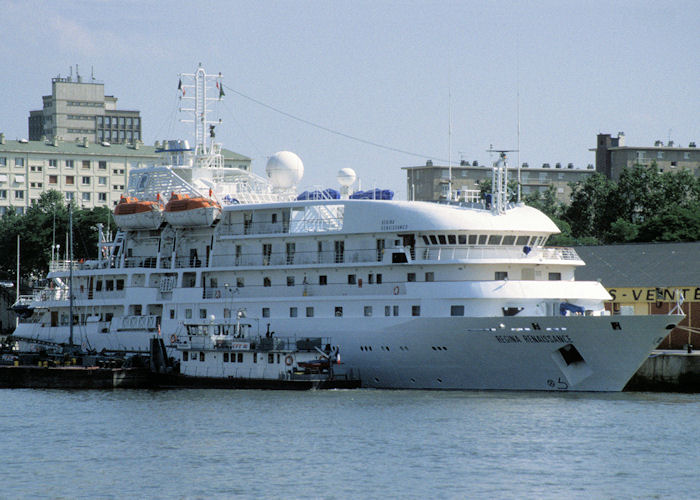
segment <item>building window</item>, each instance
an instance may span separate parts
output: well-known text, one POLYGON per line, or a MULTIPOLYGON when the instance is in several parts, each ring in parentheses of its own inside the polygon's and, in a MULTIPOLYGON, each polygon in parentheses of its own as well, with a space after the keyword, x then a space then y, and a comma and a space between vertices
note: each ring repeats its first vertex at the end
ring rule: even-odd
POLYGON ((107 162, 105 161, 99 161, 98 164, 98 169, 102 170, 106 170, 107 168, 107 162))
POLYGON ((14 193, 15 200, 16 199, 24 199, 24 191, 19 190, 15 190, 14 193))
POLYGON ((464 305, 452 305, 450 311, 450 315, 453 316, 464 316, 464 312, 465 308, 464 305))
POLYGON ((103 177, 98 177, 98 185, 105 186, 107 185, 107 177, 101 176, 103 177))
MULTIPOLYGON (((5 157, 0 157, 0 166, 6 166, 7 164, 7 158, 5 157)), ((54 159, 53 161, 55 161, 54 159)))
POLYGON ((65 160, 65 167, 68 168, 74 168, 74 160, 65 160))
POLYGON ((413 305, 412 308, 412 316, 420 316, 420 306, 418 305, 413 305))
POLYGON ((262 317, 267 318, 271 317, 270 316, 270 309, 267 307, 263 307, 262 310, 262 317))
POLYGON ((90 161, 88 160, 83 160, 82 163, 82 168, 85 169, 89 169, 90 167, 90 161))
POLYGON ((306 307, 306 317, 314 317, 314 308, 312 307, 306 307))
POLYGON ((290 307, 289 313, 291 318, 296 318, 298 313, 297 307, 290 307))
POLYGON ((7 197, 7 190, 0 190, 0 199, 6 199, 7 197))
POLYGON ((364 306, 364 316, 369 317, 373 316, 372 315, 372 306, 364 306))
POLYGON ((58 183, 58 179, 57 175, 49 175, 49 184, 56 184, 58 183))
POLYGON ((90 193, 85 192, 83 193, 82 194, 82 201, 87 201, 89 202, 91 198, 90 193))
POLYGON ((15 160, 15 167, 24 167, 25 161, 24 163, 24 158, 20 157, 16 157, 15 160))
POLYGON ((65 184, 68 185, 73 185, 74 183, 74 176, 66 176, 65 180, 65 184))
POLYGON ((335 311, 334 313, 335 317, 342 317, 343 315, 343 307, 341 306, 337 306, 335 307, 335 311))
POLYGON ((81 179, 82 186, 83 185, 90 185, 90 177, 88 176, 83 176, 81 179))

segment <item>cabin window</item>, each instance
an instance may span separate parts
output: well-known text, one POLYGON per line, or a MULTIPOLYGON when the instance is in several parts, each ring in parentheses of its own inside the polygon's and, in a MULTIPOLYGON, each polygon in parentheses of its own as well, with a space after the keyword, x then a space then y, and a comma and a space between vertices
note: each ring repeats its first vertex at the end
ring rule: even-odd
POLYGON ((257 363, 257 353, 253 352, 255 353, 252 353, 253 363, 257 363))
POLYGON ((277 222, 277 215, 276 213, 272 213, 271 216, 271 221, 273 224, 277 222))
POLYGON ((550 272, 548 275, 548 279, 551 281, 557 281, 561 280, 561 273, 559 272, 550 272))
POLYGON ((289 312, 289 314, 291 318, 295 318, 297 317, 298 313, 297 307, 290 307, 289 312))
POLYGON ((191 308, 187 308, 186 310, 185 308, 185 318, 187 319, 191 319, 192 317, 192 310, 191 308))
POLYGON ((467 236, 465 235, 458 235, 458 242, 461 246, 462 245, 466 244, 467 240, 467 236))
POLYGON ((441 234, 439 235, 438 236, 438 240, 440 245, 445 245, 447 242, 445 235, 441 234))
POLYGON ((217 288, 218 286, 218 282, 217 278, 210 278, 210 287, 213 288, 217 288))
POLYGON ((354 274, 351 274, 347 275, 347 282, 349 285, 353 285, 356 284, 356 275, 354 274))
POLYGON ((344 261, 344 241, 340 240, 336 240, 338 241, 334 241, 334 255, 335 263, 343 263, 344 261))
POLYGON ((236 245, 235 248, 235 264, 236 266, 241 265, 242 250, 242 246, 240 245, 236 245))
POLYGON ((434 280, 434 272, 426 272, 425 275, 425 281, 428 282, 433 282, 434 280))
POLYGON ((488 245, 499 245, 501 242, 502 236, 500 235, 490 235, 488 241, 488 245))
POLYGON ((240 288, 244 287, 244 279, 243 277, 240 277, 236 278, 236 285, 239 289, 240 288))
POLYGON ((495 280, 506 280, 508 277, 508 273, 504 271, 496 271, 495 274, 495 280))
POLYGON ((182 355, 183 361, 187 362, 188 361, 189 353, 188 351, 183 351, 182 355))
POLYGON ((394 316, 399 316, 399 307, 398 305, 394 305, 392 309, 393 315, 394 316))
POLYGON ((314 317, 314 308, 312 307, 306 307, 306 317, 314 317))
POLYGON ((437 237, 434 235, 429 235, 429 237, 431 244, 436 245, 438 244, 437 237))
POLYGON ((117 279, 116 282, 116 290, 123 290, 124 288, 124 279, 117 279))
POLYGON ((270 317, 270 309, 267 307, 263 307, 262 310, 262 317, 266 318, 270 317))
POLYGON ((290 287, 295 285, 295 277, 293 276, 287 276, 287 286, 290 287))
POLYGON ((271 287, 271 279, 268 277, 264 277, 263 282, 263 286, 266 287, 271 287))
POLYGON ((229 353, 225 353, 227 352, 223 353, 223 362, 225 362, 225 363, 229 361, 229 353))
POLYGON ((281 355, 282 354, 278 353, 276 355, 276 363, 279 364, 280 364, 281 360, 281 355))
POLYGON ((537 245, 536 244, 538 237, 536 236, 531 236, 529 242, 529 246, 533 247, 537 245))
POLYGON ((368 284, 374 284, 374 275, 373 273, 369 273, 368 276, 368 284))
POLYGON ((383 239, 377 239, 376 242, 376 258, 377 262, 381 262, 383 260, 383 256, 385 248, 385 240, 383 239))
POLYGON ((207 317, 207 309, 203 308, 199 310, 199 313, 200 319, 206 319, 207 317))
POLYGON ((527 244, 529 238, 527 237, 529 236, 518 236, 516 241, 516 245, 523 246, 527 244))
POLYGON ((381 273, 377 273, 376 276, 376 283, 378 284, 382 284, 382 275, 381 273))
POLYGON ((487 242, 487 235, 479 235, 478 238, 478 244, 481 245, 485 245, 487 242))
POLYGON ((453 316, 464 316, 464 312, 465 308, 464 305, 451 305, 450 311, 450 315, 453 316))
POLYGON ((426 235, 422 235, 422 238, 425 245, 430 245, 430 243, 429 239, 426 235))
POLYGON ((271 254, 272 248, 272 244, 264 243, 266 244, 262 244, 263 261, 262 265, 266 266, 270 265, 271 254))
POLYGON ((387 316, 387 317, 391 315, 391 307, 387 305, 386 307, 385 305, 385 316, 387 316))
POLYGON ((223 313, 224 318, 230 318, 231 316, 231 309, 229 308, 224 308, 223 313))
POLYGON ((415 282, 416 280, 416 274, 411 272, 412 273, 407 273, 407 281, 410 282, 415 282))
POLYGON ((456 235, 451 234, 447 236, 448 240, 448 244, 453 245, 457 244, 456 243, 456 235))
POLYGON ((274 353, 268 353, 268 364, 273 364, 274 362, 274 353))
POLYGON ((102 280, 97 280, 95 284, 95 291, 98 292, 102 290, 102 280))
POLYGON ((286 261, 287 265, 290 265, 294 264, 295 252, 295 243, 293 242, 289 242, 287 243, 286 244, 286 261))
POLYGON ((242 363, 243 361, 243 353, 237 353, 237 361, 238 363, 242 363))
POLYGON ((364 316, 368 317, 372 316, 372 306, 364 306, 364 316))
POLYGON ((420 316, 420 305, 413 305, 412 308, 412 316, 420 316))
POLYGON ((319 285, 321 285, 323 286, 327 285, 327 276, 325 275, 320 275, 319 278, 319 285))
POLYGON ((170 309, 169 312, 169 318, 171 319, 175 319, 175 311, 174 309, 170 309))
POLYGON ((318 263, 321 263, 323 259, 322 260, 323 252, 323 243, 322 241, 318 241, 317 244, 317 253, 318 263))
POLYGON ((503 237, 502 245, 514 245, 516 237, 513 235, 508 235, 503 237))
POLYGON ((343 307, 341 306, 336 306, 335 309, 334 313, 335 317, 342 317, 343 315, 343 307))
POLYGON ((199 360, 200 362, 204 362, 205 360, 205 353, 201 351, 199 353, 199 360))

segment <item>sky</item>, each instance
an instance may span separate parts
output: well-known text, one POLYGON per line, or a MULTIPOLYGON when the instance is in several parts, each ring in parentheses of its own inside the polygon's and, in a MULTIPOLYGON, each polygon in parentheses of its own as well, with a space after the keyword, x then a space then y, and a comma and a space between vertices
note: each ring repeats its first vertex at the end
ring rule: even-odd
POLYGON ((465 160, 488 164, 495 158, 487 149, 520 149, 511 155, 511 164, 573 163, 578 168, 594 162, 595 134, 625 132, 627 145, 650 146, 657 140, 673 140, 678 146, 700 141, 700 40, 697 1, 529 1, 280 1, 131 1, 66 1, 0 0, 0 52, 4 75, 0 81, 0 130, 9 140, 27 137, 28 111, 42 108, 41 96, 51 94, 51 77, 64 76, 77 64, 84 79, 92 74, 105 84, 105 93, 118 97, 118 108, 141 111, 144 142, 192 136, 192 126, 179 123, 178 73, 193 73, 200 62, 208 73, 222 73, 227 95, 210 116, 223 122, 217 129, 217 139, 224 147, 253 159, 253 172, 263 175, 268 156, 286 149, 300 155, 305 167, 303 186, 337 186, 336 175, 340 168, 353 167, 363 187, 391 188, 405 198, 407 177, 400 167, 465 160), (280 114, 239 94, 287 113, 280 114))

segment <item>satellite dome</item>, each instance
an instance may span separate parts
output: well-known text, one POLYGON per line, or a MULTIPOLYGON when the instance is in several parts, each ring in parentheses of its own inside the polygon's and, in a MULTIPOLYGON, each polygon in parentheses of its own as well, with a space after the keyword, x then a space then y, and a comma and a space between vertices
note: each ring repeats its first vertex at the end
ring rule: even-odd
POLYGON ((336 178, 339 184, 346 187, 351 186, 355 182, 356 178, 356 174, 354 170, 350 168, 343 168, 338 171, 336 178))
POLYGON ((282 151, 276 153, 269 158, 266 167, 266 172, 269 179, 274 188, 281 189, 288 189, 296 185, 302 178, 304 171, 303 163, 297 155, 288 151, 282 151))

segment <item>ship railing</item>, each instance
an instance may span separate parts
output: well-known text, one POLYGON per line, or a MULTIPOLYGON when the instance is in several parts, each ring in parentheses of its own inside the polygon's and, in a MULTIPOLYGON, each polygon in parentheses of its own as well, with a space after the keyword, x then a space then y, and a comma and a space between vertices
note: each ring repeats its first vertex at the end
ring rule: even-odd
POLYGON ((117 330, 145 330, 154 331, 158 326, 158 316, 152 315, 140 316, 142 315, 129 315, 119 318, 115 318, 111 321, 119 321, 117 324, 117 330))
MULTIPOLYGON (((232 303, 240 299, 271 296, 289 298, 296 298, 310 296, 361 296, 402 295, 406 293, 406 282, 368 283, 359 277, 356 283, 352 284, 340 283, 334 283, 323 285, 317 283, 296 283, 290 286, 284 283, 278 283, 267 286, 261 284, 246 284, 242 286, 231 285, 227 286, 208 287, 202 291, 202 298, 232 303)), ((295 313, 300 317, 304 316, 305 312, 304 308, 299 308, 295 313)), ((224 312, 230 315, 230 311, 224 312)))
POLYGON ((124 259, 124 268, 156 268, 157 258, 154 256, 150 256, 148 257, 128 257, 124 259))
POLYGON ((258 222, 230 223, 220 224, 219 236, 223 239, 229 239, 226 237, 245 235, 265 235, 293 233, 324 232, 329 232, 340 231, 343 226, 343 215, 337 216, 332 212, 333 206, 321 205, 317 206, 312 206, 316 211, 311 211, 302 218, 291 220, 281 220, 277 222, 258 222))
POLYGON ((268 255, 256 254, 223 254, 219 253, 211 257, 213 267, 227 267, 232 266, 239 267, 262 266, 306 265, 323 264, 358 263, 382 261, 377 259, 377 250, 373 248, 352 250, 345 249, 337 251, 335 249, 320 251, 306 251, 274 252, 268 255))

